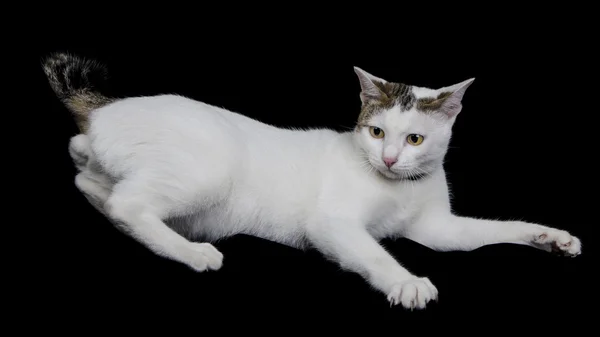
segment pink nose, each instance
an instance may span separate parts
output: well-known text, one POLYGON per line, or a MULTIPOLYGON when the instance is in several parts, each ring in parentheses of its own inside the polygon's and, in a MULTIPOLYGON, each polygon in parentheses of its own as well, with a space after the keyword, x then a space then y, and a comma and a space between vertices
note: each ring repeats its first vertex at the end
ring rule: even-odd
POLYGON ((393 158, 388 158, 384 157, 383 160, 386 166, 389 168, 397 162, 397 159, 393 158))

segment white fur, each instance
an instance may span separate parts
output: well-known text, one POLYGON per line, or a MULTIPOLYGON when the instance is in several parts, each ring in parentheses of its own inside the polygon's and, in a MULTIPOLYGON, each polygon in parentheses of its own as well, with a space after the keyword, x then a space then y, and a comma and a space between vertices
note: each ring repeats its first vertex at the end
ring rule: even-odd
MULTIPOLYGON (((240 233, 252 235, 298 248, 313 247, 348 270, 362 275, 369 284, 387 296, 390 303, 409 308, 424 308, 429 301, 437 299, 437 289, 427 278, 415 275, 405 268, 379 244, 378 240, 387 237, 406 237, 436 250, 470 250, 489 244, 505 242, 528 245, 549 250, 554 243, 563 251, 573 256, 580 253, 580 241, 566 232, 535 224, 472 219, 458 216, 451 212, 447 185, 442 165, 456 114, 430 116, 414 111, 400 112, 396 107, 378 114, 370 122, 386 131, 383 139, 373 139, 366 127, 357 132, 337 132, 325 129, 287 130, 268 125, 230 111, 175 95, 123 99, 93 111, 88 135, 74 136, 70 149, 79 164, 86 157, 88 166, 82 164, 75 183, 102 213, 157 254, 185 264, 198 271, 220 269, 224 256, 208 242, 240 233), (423 171, 425 167, 430 176, 420 181, 403 181, 395 179, 407 173, 423 171), (409 133, 425 134, 425 141, 418 147, 405 142, 409 133), (382 155, 398 157, 398 161, 389 171, 382 161, 382 155)), ((432 94, 438 91, 417 88, 414 92, 432 94)))

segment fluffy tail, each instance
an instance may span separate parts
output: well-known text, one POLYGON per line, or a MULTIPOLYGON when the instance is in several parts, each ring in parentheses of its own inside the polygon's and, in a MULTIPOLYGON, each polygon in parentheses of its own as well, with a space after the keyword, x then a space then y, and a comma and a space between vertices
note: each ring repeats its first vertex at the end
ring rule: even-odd
POLYGON ((76 123, 82 133, 86 133, 89 127, 88 118, 91 111, 110 103, 114 100, 101 92, 107 83, 107 71, 104 66, 93 60, 86 59, 65 53, 54 53, 45 59, 43 63, 43 69, 53 90, 58 97, 72 113, 76 123))

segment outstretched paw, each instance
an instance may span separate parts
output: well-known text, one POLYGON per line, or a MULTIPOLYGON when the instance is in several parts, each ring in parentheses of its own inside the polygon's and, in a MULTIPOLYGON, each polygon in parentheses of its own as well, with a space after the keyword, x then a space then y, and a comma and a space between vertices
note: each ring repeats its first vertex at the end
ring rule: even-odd
POLYGON ((581 241, 576 237, 565 231, 551 228, 535 235, 533 242, 541 248, 547 251, 570 257, 574 257, 581 254, 581 241))
POLYGON ((209 243, 197 243, 195 242, 191 244, 187 253, 187 257, 188 265, 193 269, 199 272, 203 272, 209 270, 217 270, 222 267, 223 259, 223 254, 212 245, 209 243))
POLYGON ((433 300, 437 301, 438 297, 438 289, 432 284, 428 278, 423 277, 421 278, 415 278, 397 284, 392 287, 392 289, 387 298, 390 303, 390 306, 401 304, 404 308, 412 310, 415 309, 423 309, 426 307, 427 303, 433 300))

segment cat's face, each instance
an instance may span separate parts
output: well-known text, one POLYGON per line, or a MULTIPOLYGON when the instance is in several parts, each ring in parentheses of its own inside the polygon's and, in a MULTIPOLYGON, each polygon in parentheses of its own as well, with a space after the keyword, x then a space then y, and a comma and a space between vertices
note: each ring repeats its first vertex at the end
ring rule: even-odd
POLYGON ((438 89, 430 89, 389 82, 374 76, 358 68, 354 68, 360 80, 362 108, 355 131, 357 143, 363 151, 368 164, 386 177, 392 179, 410 179, 415 180, 426 176, 441 165, 449 144, 453 124, 462 107, 461 101, 465 91, 474 79, 469 80, 450 86, 438 89))

